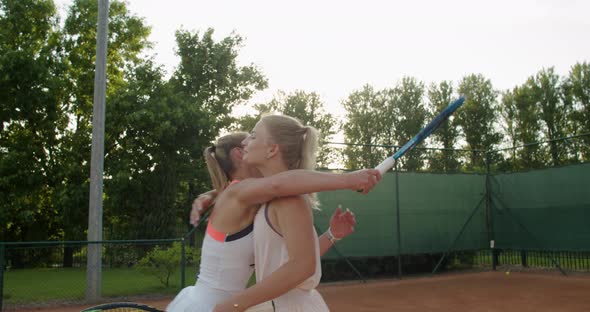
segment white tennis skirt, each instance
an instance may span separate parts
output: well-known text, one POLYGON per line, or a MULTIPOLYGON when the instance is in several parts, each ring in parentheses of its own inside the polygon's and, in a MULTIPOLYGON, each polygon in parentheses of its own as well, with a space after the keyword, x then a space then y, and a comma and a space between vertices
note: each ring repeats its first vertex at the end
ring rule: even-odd
MULTIPOLYGON (((218 303, 230 298, 238 292, 225 291, 211 288, 202 284, 197 283, 193 286, 185 287, 174 299, 167 307, 165 311, 172 312, 211 312, 218 303)), ((271 302, 267 302, 251 308, 246 311, 250 312, 272 312, 273 308, 271 302)))

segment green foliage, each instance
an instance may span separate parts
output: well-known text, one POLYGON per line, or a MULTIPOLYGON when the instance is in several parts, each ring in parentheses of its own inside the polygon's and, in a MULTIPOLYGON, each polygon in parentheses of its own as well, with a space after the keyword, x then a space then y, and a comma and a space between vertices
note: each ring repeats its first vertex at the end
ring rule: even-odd
MULTIPOLYGON (((590 133, 590 63, 585 62, 581 63, 577 63, 571 67, 570 71, 563 84, 564 100, 566 107, 569 107, 568 111, 570 112, 568 119, 570 122, 568 126, 568 132, 574 135, 586 133, 590 133)), ((582 161, 590 161, 590 137, 587 137, 574 144, 574 153, 578 158, 578 154, 582 161)))
MULTIPOLYGON (((541 124, 538 118, 539 112, 539 107, 535 103, 532 90, 526 85, 516 87, 511 91, 506 91, 503 95, 500 107, 501 114, 503 119, 504 129, 511 147, 512 146, 517 146, 541 140, 541 124)), ((512 164, 512 169, 539 168, 544 162, 544 155, 542 146, 537 145, 527 146, 521 149, 513 149, 508 159, 512 164)))
POLYGON ((175 93, 180 95, 183 100, 194 104, 201 118, 192 122, 205 121, 199 133, 207 143, 217 136, 219 129, 229 127, 233 121, 229 115, 235 105, 239 104, 248 99, 257 91, 267 87, 267 81, 254 65, 244 66, 239 66, 236 61, 243 40, 238 34, 233 34, 216 43, 213 38, 214 29, 209 29, 202 34, 198 32, 194 33, 182 30, 176 31, 176 38, 180 63, 170 82, 175 93))
MULTIPOLYGON (((385 102, 385 108, 384 115, 380 119, 385 135, 382 139, 382 144, 393 144, 399 146, 403 145, 413 137, 422 129, 426 122, 427 111, 423 100, 424 94, 424 87, 423 83, 411 77, 404 77, 397 85, 390 89, 384 90, 385 102)), ((418 170, 422 168, 424 164, 424 151, 419 149, 414 149, 406 154, 399 160, 400 168, 408 170, 418 170)), ((423 142, 417 146, 424 146, 423 142)))
MULTIPOLYGON (((491 81, 480 74, 478 75, 472 74, 463 78, 459 84, 458 93, 467 97, 464 105, 457 111, 456 115, 457 123, 461 127, 466 144, 465 149, 480 150, 488 150, 497 148, 497 144, 500 143, 501 137, 500 133, 496 130, 496 126, 498 117, 497 110, 497 98, 498 92, 494 90, 491 81)), ((485 158, 482 153, 474 152, 470 154, 466 169, 480 171, 485 170, 485 158)))
MULTIPOLYGON (((88 206, 89 181, 88 176, 90 163, 89 159, 91 144, 92 118, 95 72, 96 32, 98 13, 98 1, 75 0, 71 5, 63 26, 64 40, 63 44, 67 69, 65 76, 68 99, 63 103, 70 126, 63 133, 61 155, 62 169, 58 175, 63 182, 57 185, 56 194, 57 205, 60 209, 60 220, 63 227, 64 239, 84 239, 87 221, 87 209, 79 209, 88 206)), ((140 62, 139 54, 149 47, 147 40, 149 33, 149 27, 145 26, 142 19, 131 14, 124 2, 116 0, 109 3, 109 20, 107 54, 107 119, 111 117, 113 98, 124 92, 127 86, 124 77, 127 68, 140 62)), ((106 159, 105 164, 109 166, 108 155, 109 151, 105 148, 106 159)), ((109 120, 105 132, 110 132, 112 125, 109 120)), ((109 224, 109 216, 107 212, 105 225, 109 224)), ((105 193, 110 192, 105 187, 105 193)))
MULTIPOLYGON (((532 94, 533 100, 539 108, 540 118, 543 122, 544 137, 549 140, 565 137, 566 122, 565 124, 566 111, 562 100, 560 78, 555 72, 553 68, 540 70, 536 75, 529 78, 525 84, 529 89, 532 94)), ((550 142, 549 146, 552 165, 558 165, 562 163, 562 160, 565 156, 567 149, 563 148, 558 142, 550 142)))
MULTIPOLYGON (((157 246, 138 262, 137 268, 143 273, 154 276, 166 287, 168 287, 172 274, 180 268, 182 251, 181 250, 181 243, 175 242, 171 247, 165 248, 157 246)), ((200 248, 193 248, 187 245, 185 247, 185 257, 187 266, 199 265, 200 261, 200 248)))
MULTIPOLYGON (((151 46, 147 40, 150 29, 143 20, 128 11, 124 1, 110 1, 109 12, 105 157, 104 222, 109 238, 147 238, 175 236, 180 219, 184 221, 193 197, 206 188, 209 180, 200 153, 232 119, 229 115, 233 106, 246 100, 256 91, 266 87, 266 81, 254 66, 238 66, 236 60, 243 39, 234 34, 217 42, 212 39, 213 29, 201 35, 183 31, 176 33, 181 64, 168 82, 161 66, 155 64, 150 57, 138 57, 151 46)), ((84 239, 87 221, 89 159, 96 45, 97 1, 76 0, 72 3, 61 29, 53 1, 22 1, 0 0, 0 90, 4 96, 0 100, 0 170, 1 240, 84 239)), ((71 253, 66 250, 64 258, 71 258, 71 253)))
POLYGON ((190 123, 191 111, 171 94, 169 86, 163 81, 163 71, 149 60, 135 65, 126 76, 127 85, 120 93, 111 98, 110 108, 107 113, 105 152, 106 152, 105 171, 111 178, 105 180, 105 189, 108 195, 105 201, 105 213, 116 239, 125 238, 153 238, 173 236, 177 218, 174 210, 177 193, 181 193, 181 182, 190 171, 187 165, 198 153, 190 133, 197 130, 198 125, 190 123))
MULTIPOLYGON (((356 144, 352 146, 347 146, 345 150, 346 164, 348 168, 374 167, 387 156, 393 154, 394 150, 391 146, 400 146, 404 144, 410 139, 424 126, 427 113, 423 100, 424 84, 411 77, 405 77, 395 87, 377 91, 367 85, 362 90, 354 92, 343 104, 347 112, 347 122, 343 125, 346 142, 356 144), (382 145, 377 147, 368 145, 382 145)), ((420 169, 424 166, 423 150, 414 150, 406 155, 400 162, 402 168, 410 170, 420 169)))
MULTIPOLYGON (((448 172, 457 171, 461 163, 458 152, 451 151, 456 147, 458 139, 459 131, 455 116, 450 116, 448 120, 439 127, 431 136, 431 140, 436 146, 445 149, 433 153, 429 161, 430 169, 436 171, 443 171, 448 172)), ((455 96, 453 90, 452 82, 447 81, 443 81, 438 84, 432 84, 428 90, 428 96, 430 112, 429 113, 429 119, 431 119, 448 106, 449 103, 454 100, 455 96)))
MULTIPOLYGON (((392 149, 375 146, 383 142, 383 129, 381 121, 389 116, 383 113, 385 105, 385 99, 382 92, 374 90, 371 85, 365 85, 361 90, 355 91, 342 103, 346 111, 346 121, 343 126, 346 143, 350 143, 352 145, 347 145, 344 151, 346 168, 369 168, 374 167, 382 161, 386 155, 391 154, 392 149)), ((390 141, 384 143, 392 145, 394 142, 390 141)))
POLYGON ((52 1, 25 1, 1 0, 0 5, 0 84, 0 175, 0 240, 38 240, 59 235, 59 226, 56 222, 57 206, 52 200, 54 193, 53 185, 59 181, 54 175, 59 171, 60 133, 67 125, 60 102, 65 98, 61 77, 64 68, 60 48, 60 36, 55 6, 52 1))
POLYGON ((150 59, 129 66, 124 79, 126 83, 118 94, 112 96, 107 114, 106 171, 111 178, 105 181, 108 194, 106 204, 113 231, 122 238, 155 238, 179 235, 177 225, 181 219, 185 225, 192 200, 208 187, 209 180, 202 156, 202 152, 232 120, 230 114, 233 107, 247 99, 257 90, 266 86, 263 76, 252 66, 238 66, 236 60, 241 41, 239 36, 233 35, 218 42, 213 41, 213 29, 202 34, 183 31, 177 32, 178 53, 181 59, 181 63, 169 81, 165 80, 163 70, 150 59))
POLYGON ((299 119, 304 125, 313 126, 320 132, 319 142, 320 140, 317 162, 317 167, 326 167, 337 158, 333 149, 329 145, 324 143, 331 140, 332 136, 336 133, 337 126, 337 122, 334 116, 326 111, 324 106, 318 94, 314 92, 308 93, 300 89, 289 94, 280 91, 269 103, 256 105, 257 115, 247 115, 237 120, 237 125, 233 126, 239 130, 248 132, 252 130, 256 123, 264 113, 276 112, 299 119))

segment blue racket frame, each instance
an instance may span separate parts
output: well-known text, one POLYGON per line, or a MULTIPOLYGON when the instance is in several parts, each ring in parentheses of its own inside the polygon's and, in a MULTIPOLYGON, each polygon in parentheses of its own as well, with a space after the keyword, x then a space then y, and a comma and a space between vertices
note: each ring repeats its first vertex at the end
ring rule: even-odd
POLYGON ((417 134, 397 151, 393 156, 389 157, 376 167, 382 174, 391 169, 394 165, 396 160, 403 156, 406 153, 420 143, 433 132, 457 110, 465 102, 465 97, 462 96, 452 102, 417 134))

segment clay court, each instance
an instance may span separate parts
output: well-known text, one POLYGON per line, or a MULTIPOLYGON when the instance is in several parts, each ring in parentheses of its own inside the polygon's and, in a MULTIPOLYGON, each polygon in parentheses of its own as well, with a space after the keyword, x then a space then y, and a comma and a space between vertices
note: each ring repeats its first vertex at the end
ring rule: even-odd
MULTIPOLYGON (((342 312, 377 311, 415 312, 420 311, 455 311, 484 312, 493 311, 548 312, 560 311, 585 312, 590 311, 590 275, 582 274, 563 276, 553 272, 513 272, 508 275, 504 272, 479 272, 475 273, 445 274, 432 277, 417 277, 398 280, 388 280, 370 281, 366 283, 352 282, 322 284, 319 289, 332 311, 342 312)), ((68 312, 80 311, 88 306, 59 307, 30 309, 19 311, 68 312)), ((155 301, 143 300, 145 304, 164 309, 171 297, 155 301)))

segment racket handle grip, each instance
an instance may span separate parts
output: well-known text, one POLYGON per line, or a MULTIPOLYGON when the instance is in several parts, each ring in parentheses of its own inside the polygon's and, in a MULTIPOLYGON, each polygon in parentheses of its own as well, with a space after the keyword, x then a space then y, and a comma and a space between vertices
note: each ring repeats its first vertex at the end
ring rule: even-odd
POLYGON ((389 157, 386 159, 376 167, 374 168, 378 170, 379 170, 382 175, 389 170, 395 165, 395 160, 393 157, 389 157))
MULTIPOLYGON (((395 160, 393 157, 389 157, 386 159, 376 167, 375 168, 375 169, 380 171, 381 175, 382 175, 389 170, 395 165, 395 160)), ((363 192, 363 190, 357 190, 357 192, 363 192)))

